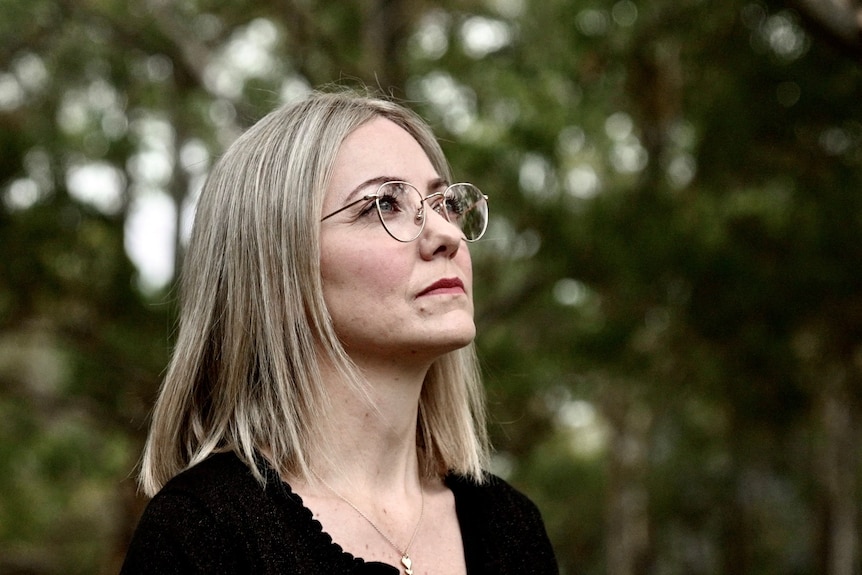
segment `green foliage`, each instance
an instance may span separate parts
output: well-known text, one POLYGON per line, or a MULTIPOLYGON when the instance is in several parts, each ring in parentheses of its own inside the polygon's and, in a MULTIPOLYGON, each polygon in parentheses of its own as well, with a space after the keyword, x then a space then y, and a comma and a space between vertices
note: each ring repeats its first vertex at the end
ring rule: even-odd
POLYGON ((498 469, 539 503, 565 573, 841 573, 835 540, 858 540, 860 339, 862 332, 862 114, 858 58, 825 35, 816 21, 780 1, 497 0, 460 2, 206 2, 143 3, 2 0, 0 7, 0 461, 0 572, 67 573, 115 572, 142 504, 131 480, 155 390, 169 353, 173 324, 171 282, 151 280, 129 260, 131 231, 141 205, 160 198, 184 218, 209 163, 240 131, 274 106, 313 85, 363 83, 405 100, 435 125, 458 178, 475 182, 491 197, 492 226, 473 251, 480 352, 488 386, 498 469), (75 181, 76 169, 95 166, 106 179, 75 181))

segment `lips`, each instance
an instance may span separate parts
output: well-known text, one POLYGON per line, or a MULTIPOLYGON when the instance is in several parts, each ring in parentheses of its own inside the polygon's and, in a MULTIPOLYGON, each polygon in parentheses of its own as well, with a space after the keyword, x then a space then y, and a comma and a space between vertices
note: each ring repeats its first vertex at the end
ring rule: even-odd
POLYGON ((425 295, 451 293, 465 293, 464 284, 459 278, 455 277, 456 278, 445 278, 435 282, 421 291, 417 296, 420 297, 425 295))

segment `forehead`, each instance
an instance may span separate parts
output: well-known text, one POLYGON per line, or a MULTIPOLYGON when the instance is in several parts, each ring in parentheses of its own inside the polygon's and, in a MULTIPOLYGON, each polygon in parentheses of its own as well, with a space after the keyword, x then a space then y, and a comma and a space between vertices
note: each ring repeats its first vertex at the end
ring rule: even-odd
POLYGON ((339 182, 348 183, 385 175, 389 175, 413 182, 412 178, 426 179, 439 177, 431 161, 418 141, 404 129, 390 120, 381 117, 373 119, 358 127, 342 142, 333 165, 333 183, 339 182))

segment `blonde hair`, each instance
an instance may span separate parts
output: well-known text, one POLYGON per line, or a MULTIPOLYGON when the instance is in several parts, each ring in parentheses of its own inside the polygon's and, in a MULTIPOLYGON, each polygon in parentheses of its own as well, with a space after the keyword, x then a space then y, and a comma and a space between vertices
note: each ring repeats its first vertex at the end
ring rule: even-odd
MULTIPOLYGON (((262 482, 261 453, 280 474, 310 477, 309 453, 328 457, 326 418, 328 397, 320 376, 323 362, 334 367, 352 383, 359 396, 367 398, 366 386, 336 337, 323 297, 319 265, 320 212, 332 166, 341 143, 354 129, 379 116, 397 123, 417 140, 440 175, 450 180, 450 168, 429 126, 416 115, 395 102, 354 93, 314 93, 302 101, 272 111, 240 137, 216 163, 202 191, 181 278, 181 311, 177 344, 157 400, 143 456, 140 485, 152 497, 174 475, 219 451, 234 451, 262 482)), ((420 399, 417 441, 421 470, 427 477, 453 471, 480 480, 488 458, 484 400, 473 344, 440 357, 427 373, 420 399)))

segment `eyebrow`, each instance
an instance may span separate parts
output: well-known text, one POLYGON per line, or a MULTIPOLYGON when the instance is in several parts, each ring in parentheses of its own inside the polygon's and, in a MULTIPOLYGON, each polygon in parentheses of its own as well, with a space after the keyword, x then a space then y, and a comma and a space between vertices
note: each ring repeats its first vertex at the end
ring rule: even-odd
MULTIPOLYGON (((346 197, 344 201, 345 205, 349 203, 364 190, 369 187, 374 186, 378 188, 386 182, 399 181, 407 181, 406 179, 396 176, 390 176, 382 175, 364 181, 354 188, 346 197)), ((426 188, 432 192, 448 186, 448 182, 444 178, 438 177, 429 181, 426 188)))
POLYGON ((439 177, 430 181, 428 185, 429 190, 437 191, 441 188, 446 188, 450 184, 443 178, 439 177))

